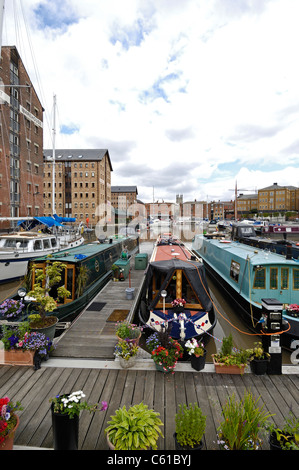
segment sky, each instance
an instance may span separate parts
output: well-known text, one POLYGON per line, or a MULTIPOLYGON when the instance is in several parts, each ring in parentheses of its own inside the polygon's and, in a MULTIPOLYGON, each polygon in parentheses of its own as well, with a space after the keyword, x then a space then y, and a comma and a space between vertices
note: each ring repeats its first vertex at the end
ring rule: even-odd
POLYGON ((57 101, 55 145, 57 149, 107 148, 112 162, 112 185, 136 185, 139 199, 144 202, 175 202, 176 194, 182 194, 184 202, 196 200, 213 201, 234 199, 235 183, 239 193, 249 194, 273 184, 299 186, 299 67, 298 56, 299 30, 298 26, 299 0, 10 0, 6 0, 2 45, 16 45, 44 108, 44 148, 53 148, 53 95, 57 101))

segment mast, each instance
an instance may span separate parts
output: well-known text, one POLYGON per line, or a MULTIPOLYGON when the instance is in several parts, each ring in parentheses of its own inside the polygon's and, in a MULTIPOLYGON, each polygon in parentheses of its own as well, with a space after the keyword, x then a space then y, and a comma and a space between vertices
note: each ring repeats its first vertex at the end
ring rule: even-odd
POLYGON ((55 145, 56 125, 56 95, 54 95, 53 100, 53 110, 54 108, 53 115, 53 130, 52 128, 53 134, 53 147, 52 160, 53 165, 52 170, 52 210, 53 216, 56 212, 55 207, 55 145))
POLYGON ((4 14, 5 4, 5 0, 0 0, 0 54, 1 56, 2 40, 3 22, 4 14))

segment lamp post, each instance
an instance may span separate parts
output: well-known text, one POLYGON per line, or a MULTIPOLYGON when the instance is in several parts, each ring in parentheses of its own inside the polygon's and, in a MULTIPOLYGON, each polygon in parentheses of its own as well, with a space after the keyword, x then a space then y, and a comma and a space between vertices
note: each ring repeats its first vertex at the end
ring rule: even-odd
POLYGON ((165 299, 167 295, 167 291, 166 290, 162 290, 161 293, 161 295, 163 299, 163 312, 165 315, 165 299))

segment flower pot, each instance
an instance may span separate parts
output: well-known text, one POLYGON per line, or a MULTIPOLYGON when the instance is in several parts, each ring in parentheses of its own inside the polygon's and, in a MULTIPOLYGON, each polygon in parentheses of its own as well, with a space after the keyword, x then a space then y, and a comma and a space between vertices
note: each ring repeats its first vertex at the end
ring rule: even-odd
POLYGON ((31 330, 32 331, 43 334, 48 338, 49 338, 50 343, 51 341, 52 343, 55 335, 56 327, 57 322, 58 324, 58 318, 54 316, 45 317, 48 319, 52 319, 53 323, 51 325, 44 327, 32 327, 31 330))
POLYGON ((212 357, 215 368, 215 372, 217 373, 224 374, 244 374, 245 370, 246 364, 241 364, 240 366, 236 365, 228 365, 220 363, 217 363, 215 359, 213 354, 212 353, 212 357))
POLYGON ((35 351, 29 350, 16 349, 12 349, 10 350, 5 350, 4 353, 4 363, 7 364, 13 365, 28 366, 33 366, 34 364, 34 357, 35 351))
POLYGON ((108 446, 110 450, 115 450, 115 447, 111 442, 109 438, 109 434, 108 433, 106 434, 107 442, 108 446))
POLYGON ((258 375, 263 375, 267 373, 267 369, 269 361, 269 359, 252 359, 254 360, 250 361, 250 367, 253 374, 258 375))
POLYGON ((124 341, 134 344, 139 345, 139 341, 141 337, 141 331, 138 336, 135 338, 128 339, 126 338, 127 339, 122 338, 117 335, 116 336, 119 342, 120 341, 124 341))
POLYGON ((174 433, 175 447, 176 450, 184 451, 197 450, 201 450, 203 447, 203 442, 202 440, 193 447, 187 445, 185 446, 180 445, 178 441, 177 440, 177 433, 174 433))
POLYGON ((14 438, 15 432, 17 429, 19 425, 19 419, 18 415, 14 415, 16 416, 16 424, 15 426, 5 438, 3 442, 1 443, 0 444, 0 450, 13 450, 14 438))
POLYGON ((52 420, 53 438, 53 442, 54 450, 78 450, 79 432, 79 416, 75 416, 71 418, 66 414, 54 413, 54 406, 52 403, 51 408, 52 420))
POLYGON ((206 354, 207 352, 208 351, 204 350, 204 355, 202 356, 196 356, 192 354, 191 357, 191 367, 197 371, 204 369, 206 361, 206 354))
POLYGON ((136 356, 132 356, 127 360, 121 357, 119 357, 121 367, 124 368, 129 368, 133 366, 136 362, 136 356))

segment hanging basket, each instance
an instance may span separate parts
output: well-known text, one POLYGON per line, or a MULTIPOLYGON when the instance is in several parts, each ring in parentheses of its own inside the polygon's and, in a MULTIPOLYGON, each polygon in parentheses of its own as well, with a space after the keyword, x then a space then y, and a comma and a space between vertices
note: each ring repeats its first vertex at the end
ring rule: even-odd
POLYGON ((79 432, 79 416, 75 415, 72 419, 66 414, 54 413, 54 403, 51 406, 53 436, 53 442, 54 450, 78 450, 79 432))

